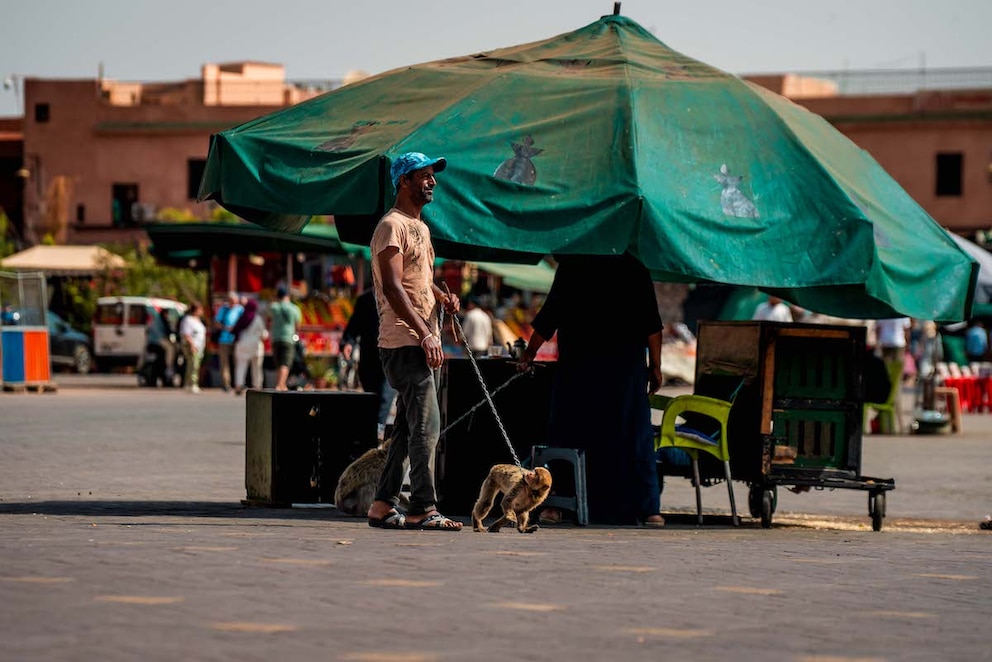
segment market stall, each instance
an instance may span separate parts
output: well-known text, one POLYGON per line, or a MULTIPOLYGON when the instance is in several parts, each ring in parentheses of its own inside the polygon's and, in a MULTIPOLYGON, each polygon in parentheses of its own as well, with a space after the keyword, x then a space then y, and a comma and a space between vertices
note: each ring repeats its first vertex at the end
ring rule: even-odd
POLYGON ((278 283, 289 283, 303 314, 300 335, 309 356, 328 357, 337 354, 341 333, 351 313, 351 288, 357 283, 343 276, 335 281, 334 274, 354 273, 353 263, 363 258, 352 258, 356 248, 342 244, 332 223, 312 223, 300 234, 289 234, 265 229, 253 224, 241 222, 205 222, 201 223, 152 223, 144 226, 152 242, 151 251, 159 262, 188 268, 205 269, 209 273, 208 286, 214 311, 231 290, 266 302, 272 300, 278 283))

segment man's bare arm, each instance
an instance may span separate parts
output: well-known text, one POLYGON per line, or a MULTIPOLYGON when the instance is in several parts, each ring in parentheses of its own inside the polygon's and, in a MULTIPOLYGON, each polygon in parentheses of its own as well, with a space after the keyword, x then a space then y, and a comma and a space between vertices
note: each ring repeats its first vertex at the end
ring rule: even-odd
POLYGON ((440 339, 432 333, 431 329, 415 310, 409 296, 402 286, 403 258, 398 248, 390 246, 379 253, 376 257, 378 261, 382 283, 383 293, 395 313, 413 329, 421 340, 421 345, 426 353, 429 365, 435 368, 440 366, 443 358, 440 339))
POLYGON ((648 337, 649 373, 649 389, 650 393, 654 393, 662 385, 663 379, 661 368, 661 352, 663 340, 663 335, 661 331, 652 334, 648 337))

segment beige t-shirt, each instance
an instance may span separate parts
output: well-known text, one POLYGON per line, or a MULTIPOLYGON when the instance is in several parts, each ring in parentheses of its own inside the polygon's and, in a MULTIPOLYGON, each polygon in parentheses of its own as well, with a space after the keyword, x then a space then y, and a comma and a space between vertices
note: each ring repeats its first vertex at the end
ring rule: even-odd
POLYGON ((434 333, 438 333, 437 304, 433 289, 434 261, 435 257, 428 226, 420 220, 407 215, 393 207, 383 217, 376 226, 370 243, 373 281, 380 325, 379 330, 378 346, 384 348, 394 348, 406 346, 420 346, 421 340, 414 329, 397 316, 384 296, 378 254, 389 247, 397 247, 403 259, 402 286, 409 298, 415 311, 423 318, 434 333))

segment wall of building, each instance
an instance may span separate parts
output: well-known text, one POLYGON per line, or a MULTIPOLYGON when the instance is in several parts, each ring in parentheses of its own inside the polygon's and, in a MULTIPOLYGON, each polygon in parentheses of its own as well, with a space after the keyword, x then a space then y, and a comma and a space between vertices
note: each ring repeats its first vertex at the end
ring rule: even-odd
POLYGON ((59 176, 69 180, 70 235, 90 233, 90 241, 96 240, 92 230, 114 227, 113 184, 137 184, 138 202, 149 204, 156 211, 168 206, 189 210, 195 217, 208 218, 214 203, 197 203, 188 196, 188 163, 190 159, 206 160, 210 135, 278 109, 283 105, 224 106, 178 103, 131 105, 106 92, 106 86, 95 80, 54 80, 26 79, 23 140, 26 166, 35 173, 25 201, 26 216, 37 219, 42 213, 51 184, 59 176), (39 121, 34 113, 39 104, 48 104, 48 121, 39 121))
POLYGON ((284 67, 280 64, 247 61, 224 64, 203 64, 201 76, 202 105, 247 105, 252 106, 265 105, 280 106, 291 105, 316 95, 317 91, 304 89, 286 84, 284 67))
POLYGON ((823 117, 876 160, 927 212, 946 228, 966 236, 974 235, 975 231, 992 229, 992 89, 925 90, 903 94, 843 95, 825 85, 808 83, 817 79, 783 75, 748 76, 747 80, 783 95, 823 117), (950 196, 937 194, 937 154, 962 154, 961 195, 950 196))
POLYGON ((23 165, 23 137, 21 128, 22 122, 20 118, 0 118, 0 207, 11 221, 14 231, 18 235, 22 234, 23 224, 22 216, 23 202, 22 192, 25 185, 23 165))
POLYGON ((863 97, 838 97, 823 99, 801 99, 796 101, 823 116, 856 144, 867 151, 926 211, 948 229, 967 235, 992 228, 992 90, 987 91, 927 92, 912 95, 863 97), (938 196, 937 191, 937 154, 960 153, 963 157, 960 196, 938 196))

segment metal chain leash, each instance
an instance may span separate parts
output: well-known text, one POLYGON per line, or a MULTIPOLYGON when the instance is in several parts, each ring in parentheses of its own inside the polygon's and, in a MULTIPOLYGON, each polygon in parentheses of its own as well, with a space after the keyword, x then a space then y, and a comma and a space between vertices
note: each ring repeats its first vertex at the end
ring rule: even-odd
MULTIPOLYGON (((484 398, 477 403, 455 420, 447 425, 441 432, 443 434, 453 428, 465 419, 472 415, 481 407, 487 404, 487 399, 484 398)), ((494 396, 517 379, 524 376, 529 373, 521 372, 513 375, 504 383, 492 391, 490 395, 494 396)))
MULTIPOLYGON (((442 433, 446 431, 472 413, 485 402, 488 403, 516 466, 520 467, 521 463, 511 443, 502 421, 492 400, 492 396, 488 390, 477 362, 469 346, 468 341, 457 315, 452 314, 451 316, 459 337, 464 345, 483 392, 485 399, 473 407, 451 424, 445 427, 442 433)), ((520 372, 513 376, 498 388, 493 391, 493 395, 508 386, 512 381, 526 373, 520 372)), ((442 313, 442 329, 443 327, 443 311, 442 313)))

